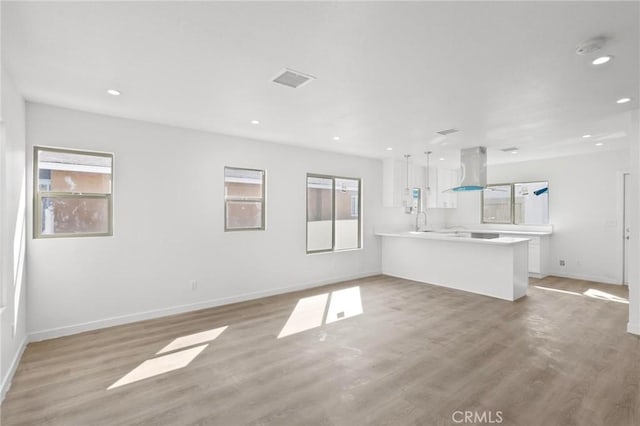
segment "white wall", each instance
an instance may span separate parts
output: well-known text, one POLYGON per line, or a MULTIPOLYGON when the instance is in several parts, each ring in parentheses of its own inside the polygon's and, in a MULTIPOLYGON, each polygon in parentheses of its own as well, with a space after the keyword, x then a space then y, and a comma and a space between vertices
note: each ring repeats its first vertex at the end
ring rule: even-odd
POLYGON ((24 248, 25 195, 22 190, 25 178, 25 103, 16 88, 10 75, 2 68, 1 85, 0 130, 3 134, 0 138, 0 190, 1 210, 0 214, 1 258, 0 288, 2 292, 0 299, 0 340, 0 399, 2 399, 9 385, 26 341, 26 308, 24 264, 21 260, 24 256, 24 248))
MULTIPOLYGON (((630 171, 629 152, 625 150, 601 153, 488 166, 488 183, 549 180, 549 206, 550 222, 553 226, 553 234, 550 240, 550 274, 610 283, 622 283, 622 225, 618 217, 621 205, 621 171, 630 171), (559 265, 560 259, 565 260, 564 268, 559 265)), ((473 224, 481 222, 480 201, 480 192, 458 194, 458 208, 448 219, 448 226, 473 224)))
MULTIPOLYGON (((33 338, 38 339, 124 322, 275 293, 380 272, 380 248, 372 228, 382 213, 380 188, 382 167, 380 161, 311 150, 92 114, 49 106, 27 103, 28 149, 41 145, 114 152, 114 237, 106 237, 32 240, 29 228, 27 269, 28 273, 28 326, 33 338), (363 178, 363 250, 307 255, 305 250, 306 172, 363 178), (223 232, 223 166, 267 169, 267 231, 223 232), (192 292, 190 280, 198 280, 198 289, 192 292)), ((27 184, 30 200, 32 184, 30 176, 27 184)), ((32 157, 27 157, 27 169, 31 170, 32 157)))
POLYGON ((640 111, 637 109, 630 113, 631 129, 631 138, 630 160, 631 164, 630 171, 630 179, 632 199, 631 206, 630 237, 629 256, 629 321, 627 326, 627 330, 632 333, 640 335, 640 227, 640 111))

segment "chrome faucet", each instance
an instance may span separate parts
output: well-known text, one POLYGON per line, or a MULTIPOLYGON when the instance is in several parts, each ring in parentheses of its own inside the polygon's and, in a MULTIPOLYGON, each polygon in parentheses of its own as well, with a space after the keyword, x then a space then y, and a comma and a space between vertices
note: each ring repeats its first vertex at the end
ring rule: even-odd
POLYGON ((427 224, 427 216, 426 211, 422 210, 421 210, 417 213, 416 217, 416 221, 415 228, 416 232, 422 231, 419 223, 420 221, 420 217, 422 216, 424 217, 424 221, 423 225, 426 230, 427 224))

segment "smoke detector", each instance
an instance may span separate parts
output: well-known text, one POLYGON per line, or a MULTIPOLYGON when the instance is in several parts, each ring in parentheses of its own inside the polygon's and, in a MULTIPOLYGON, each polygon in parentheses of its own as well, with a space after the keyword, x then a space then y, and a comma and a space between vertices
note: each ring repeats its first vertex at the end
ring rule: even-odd
POLYGON ((272 81, 276 83, 284 85, 293 88, 298 88, 303 86, 315 79, 315 77, 301 72, 286 68, 281 71, 278 74, 272 81))
POLYGON ((606 38, 603 36, 599 36, 580 43, 576 48, 576 54, 581 55, 586 55, 597 51, 603 48, 606 42, 606 38))

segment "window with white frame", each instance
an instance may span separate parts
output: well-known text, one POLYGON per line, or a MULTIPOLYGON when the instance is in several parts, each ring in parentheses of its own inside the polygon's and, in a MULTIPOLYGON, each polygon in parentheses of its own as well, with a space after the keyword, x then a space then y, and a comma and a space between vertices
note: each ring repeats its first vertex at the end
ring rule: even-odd
POLYGON ((224 172, 225 206, 225 231, 252 230, 265 230, 265 171, 261 170, 231 167, 225 167, 224 172))
POLYGON ((34 238, 104 236, 112 236, 113 222, 112 186, 113 178, 113 154, 46 147, 34 147, 34 238))
POLYGON ((512 204, 513 193, 511 184, 500 184, 496 185, 487 185, 486 189, 482 192, 482 223, 509 224, 513 222, 512 215, 513 211, 512 204))
POLYGON ((361 248, 361 180, 356 178, 347 178, 319 175, 307 174, 307 253, 313 253, 361 248))
POLYGON ((525 182, 488 185, 482 195, 482 223, 528 225, 545 225, 549 223, 549 181, 535 181, 533 182, 525 182))

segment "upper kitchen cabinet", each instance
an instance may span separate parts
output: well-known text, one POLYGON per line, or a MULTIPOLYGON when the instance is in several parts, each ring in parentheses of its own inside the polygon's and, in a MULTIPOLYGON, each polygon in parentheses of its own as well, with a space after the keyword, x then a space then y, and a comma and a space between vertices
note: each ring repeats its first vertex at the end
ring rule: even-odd
POLYGON ((439 167, 431 167, 429 174, 429 184, 430 190, 427 196, 427 208, 457 208, 457 193, 448 190, 459 185, 458 170, 439 167))
MULTIPOLYGON (((445 191, 458 185, 458 170, 452 169, 431 167, 429 182, 430 190, 426 197, 426 202, 425 206, 428 208, 456 208, 457 204, 457 195, 453 192, 447 192, 445 191)), ((403 192, 406 187, 407 175, 406 163, 402 160, 390 159, 385 159, 383 162, 383 206, 388 207, 398 207, 402 206, 402 196, 403 192)), ((423 190, 423 201, 426 187, 427 187, 426 168, 422 166, 409 163, 409 188, 418 187, 423 190)))
POLYGON ((407 177, 410 189, 414 187, 424 188, 425 182, 424 167, 409 163, 408 177, 407 174, 407 169, 405 161, 388 158, 383 160, 383 178, 382 199, 384 207, 401 207, 403 192, 407 185, 407 177))

